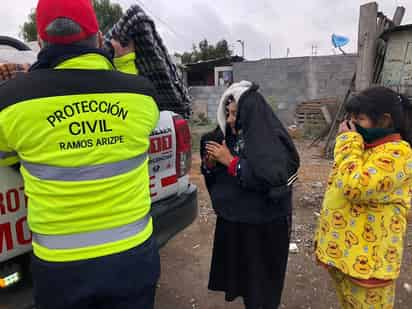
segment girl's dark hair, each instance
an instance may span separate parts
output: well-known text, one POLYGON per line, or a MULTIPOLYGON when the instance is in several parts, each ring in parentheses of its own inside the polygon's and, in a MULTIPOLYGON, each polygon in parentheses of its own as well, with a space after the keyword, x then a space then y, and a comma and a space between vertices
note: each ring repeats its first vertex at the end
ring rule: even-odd
POLYGON ((405 96, 385 87, 372 87, 351 98, 345 106, 346 112, 353 115, 366 114, 373 122, 376 126, 382 118, 385 113, 390 114, 392 119, 394 129, 399 133, 400 133, 403 139, 412 145, 412 104, 409 99, 405 96))

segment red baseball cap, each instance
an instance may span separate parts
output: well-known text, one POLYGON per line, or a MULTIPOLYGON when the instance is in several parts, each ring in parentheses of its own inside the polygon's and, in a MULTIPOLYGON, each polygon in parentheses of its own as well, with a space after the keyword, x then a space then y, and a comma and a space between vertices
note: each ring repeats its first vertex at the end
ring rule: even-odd
POLYGON ((59 44, 71 44, 88 38, 97 33, 99 29, 99 27, 95 12, 91 0, 39 0, 36 13, 37 29, 39 36, 42 40, 52 43, 59 44), (51 36, 47 34, 46 30, 49 25, 58 18, 65 18, 70 19, 77 23, 83 30, 79 33, 72 35, 63 37, 59 36, 51 36))

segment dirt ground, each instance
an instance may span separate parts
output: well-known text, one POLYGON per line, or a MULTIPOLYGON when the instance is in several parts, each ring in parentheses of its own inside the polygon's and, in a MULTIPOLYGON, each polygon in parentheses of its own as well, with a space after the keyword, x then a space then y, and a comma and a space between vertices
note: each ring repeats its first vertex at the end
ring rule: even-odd
MULTIPOLYGON (((157 295, 156 309, 237 309, 244 308, 240 299, 233 303, 225 303, 223 293, 208 292, 207 287, 214 229, 215 216, 211 208, 210 201, 201 176, 199 172, 199 155, 195 154, 193 159, 192 180, 199 188, 199 215, 195 223, 169 243, 166 247, 161 250, 162 274, 157 295)), ((326 272, 314 263, 312 251, 312 240, 322 197, 331 163, 324 159, 320 158, 320 148, 308 149, 308 142, 297 142, 302 160, 299 183, 295 186, 294 201, 294 210, 293 241, 298 245, 299 253, 290 253, 286 283, 283 295, 282 308, 295 309, 301 308, 324 309, 338 308, 333 286, 326 272)), ((412 308, 412 226, 410 224, 407 239, 402 274, 398 282, 396 304, 395 309, 403 309, 412 308)))

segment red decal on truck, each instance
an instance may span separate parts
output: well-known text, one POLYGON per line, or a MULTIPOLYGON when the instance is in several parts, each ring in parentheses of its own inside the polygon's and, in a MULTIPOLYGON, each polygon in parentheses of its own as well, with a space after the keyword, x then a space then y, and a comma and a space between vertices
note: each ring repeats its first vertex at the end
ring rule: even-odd
POLYGON ((177 175, 171 175, 173 176, 166 177, 161 179, 162 188, 163 187, 164 187, 172 185, 177 183, 178 182, 177 175))
POLYGON ((25 224, 27 224, 27 218, 26 216, 19 219, 14 226, 9 222, 0 224, 0 255, 4 252, 10 251, 14 249, 13 238, 13 227, 16 232, 17 244, 22 245, 27 245, 32 242, 32 236, 30 232, 29 235, 25 235, 25 224))
POLYGON ((10 251, 13 249, 13 245, 12 232, 11 225, 10 223, 6 223, 4 224, 0 224, 0 254, 4 252, 2 251, 10 251))
MULTIPOLYGON (((11 189, 9 190, 5 193, 0 193, 0 215, 4 215, 7 213, 14 213, 20 210, 20 209, 23 205, 22 200, 20 197, 20 195, 19 191, 23 191, 25 189, 20 187, 18 191, 18 189, 11 189)), ((27 196, 24 196, 24 207, 27 208, 27 196)))
POLYGON ((150 140, 150 149, 149 151, 151 154, 164 152, 172 149, 172 135, 165 135, 167 136, 156 137, 152 137, 150 140))
POLYGON ((24 187, 12 188, 5 192, 0 192, 0 255, 5 252, 7 253, 16 249, 20 246, 26 246, 31 244, 32 236, 28 228, 27 223, 26 208, 27 210, 27 197, 24 193, 24 187))
POLYGON ((26 245, 31 243, 32 239, 32 235, 33 234, 29 233, 28 237, 25 236, 24 229, 25 224, 27 224, 27 217, 22 217, 24 218, 20 218, 16 223, 16 231, 18 243, 21 245, 26 245))
POLYGON ((14 212, 18 211, 20 207, 20 202, 19 193, 16 189, 12 189, 6 192, 6 199, 8 211, 13 212, 14 212))

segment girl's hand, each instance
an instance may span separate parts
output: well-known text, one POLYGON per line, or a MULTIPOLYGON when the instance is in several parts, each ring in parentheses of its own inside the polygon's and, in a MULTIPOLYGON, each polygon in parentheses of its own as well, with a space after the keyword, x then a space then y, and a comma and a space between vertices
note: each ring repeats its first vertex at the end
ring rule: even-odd
POLYGON ((229 166, 232 161, 234 158, 230 151, 226 145, 224 141, 222 145, 221 145, 215 142, 208 142, 206 146, 206 149, 210 158, 217 161, 226 166, 229 166))
POLYGON ((338 134, 344 133, 347 132, 356 132, 356 128, 354 123, 352 121, 348 121, 346 120, 342 122, 339 127, 338 134))

